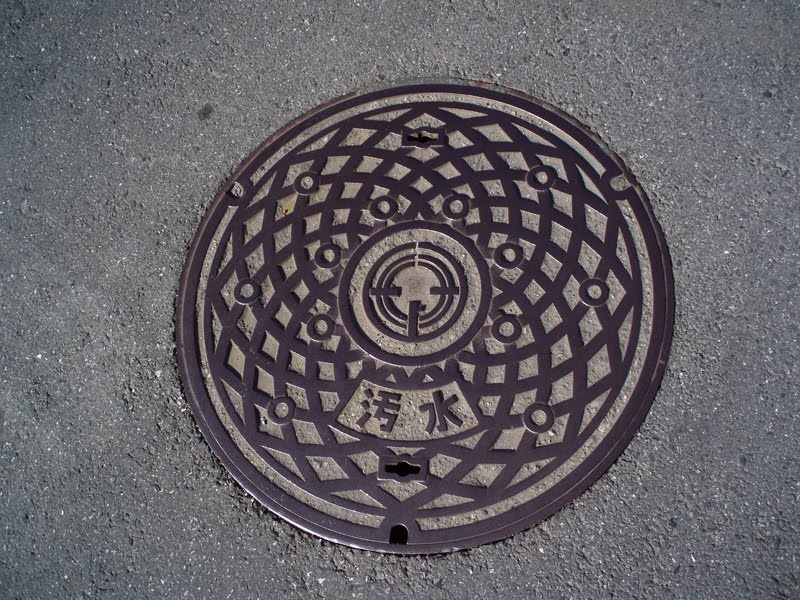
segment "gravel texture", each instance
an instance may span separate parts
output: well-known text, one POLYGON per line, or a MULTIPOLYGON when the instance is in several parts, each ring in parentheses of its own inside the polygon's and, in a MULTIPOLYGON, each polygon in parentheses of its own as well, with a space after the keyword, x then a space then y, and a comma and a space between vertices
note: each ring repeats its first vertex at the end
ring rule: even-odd
POLYGON ((455 598, 798 598, 800 423, 798 416, 798 309, 800 214, 797 114, 800 85, 800 6, 795 2, 509 2, 147 2, 16 2, 0 7, 0 174, 6 190, 0 199, 0 307, 2 314, 0 373, 0 596, 11 598, 455 598), (194 425, 177 377, 174 342, 174 304, 182 263, 195 228, 226 175, 271 132, 319 103, 355 89, 440 77, 495 81, 532 94, 565 109, 597 132, 620 154, 649 193, 671 249, 676 279, 676 330, 670 363, 659 395, 640 433, 608 474, 577 500, 543 524, 503 542, 441 557, 395 557, 356 551, 317 540, 274 518, 244 494, 213 456, 194 425))

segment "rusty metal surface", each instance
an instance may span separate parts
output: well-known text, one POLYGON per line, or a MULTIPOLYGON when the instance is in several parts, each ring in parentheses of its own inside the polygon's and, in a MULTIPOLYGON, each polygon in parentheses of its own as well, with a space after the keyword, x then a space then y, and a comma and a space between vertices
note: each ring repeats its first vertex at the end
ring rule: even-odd
POLYGON ((236 479, 256 498, 283 518, 318 536, 357 547, 397 553, 443 552, 501 539, 546 518, 592 484, 620 454, 646 414, 660 381, 669 348, 672 322, 672 283, 666 248, 643 191, 615 155, 574 119, 521 93, 482 85, 415 84, 346 97, 318 108, 281 130, 243 163, 216 198, 198 232, 185 267, 178 305, 178 354, 185 389, 205 438, 236 479))

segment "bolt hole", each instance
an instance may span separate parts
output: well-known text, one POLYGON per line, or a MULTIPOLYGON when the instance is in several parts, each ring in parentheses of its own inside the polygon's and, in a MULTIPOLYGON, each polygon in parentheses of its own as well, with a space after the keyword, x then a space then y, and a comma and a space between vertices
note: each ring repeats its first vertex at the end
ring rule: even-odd
POLYGON ((579 289, 579 296, 582 302, 590 306, 599 306, 605 303, 608 299, 610 291, 607 283, 600 279, 590 279, 583 282, 579 289))
POLYGON ((403 525, 398 524, 392 527, 390 531, 389 542, 391 544, 406 545, 408 542, 408 529, 403 525))
POLYGON ((296 408, 294 402, 289 398, 280 398, 270 400, 266 407, 267 416, 270 422, 277 425, 286 425, 293 419, 296 408))
POLYGON ((279 419, 284 419, 288 416, 290 409, 288 404, 284 402, 278 402, 275 406, 275 414, 279 419))
POLYGON ((256 301, 260 292, 260 286, 254 281, 250 279, 240 280, 234 289, 234 297, 237 303, 242 304, 250 304, 256 301))
POLYGON ((454 220, 466 217, 470 210, 470 202, 468 197, 461 194, 454 194, 445 199, 442 206, 442 213, 449 219, 454 220))
POLYGON ((529 171, 526 178, 528 184, 536 190, 539 191, 545 191, 551 188, 555 182, 557 173, 552 167, 545 165, 538 165, 529 171))
POLYGON ((497 265, 504 269, 510 269, 519 265, 523 258, 523 253, 522 249, 517 243, 507 242, 498 246, 495 250, 494 255, 494 259, 497 265))
POLYGON ((510 337, 514 335, 515 329, 514 325, 510 322, 504 322, 500 324, 498 329, 503 337, 510 337))
POLYGON ((411 475, 419 474, 422 466, 411 464, 405 461, 401 461, 393 464, 385 464, 385 473, 394 474, 400 477, 407 477, 411 475))
POLYGON ((319 247, 314 254, 314 260, 321 268, 331 268, 337 265, 341 259, 341 248, 337 245, 333 243, 329 243, 319 247))
POLYGON ((540 427, 545 426, 548 420, 548 416, 546 412, 538 409, 531 412, 531 420, 536 426, 540 427))
POLYGON ((319 314, 312 317, 307 324, 307 330, 310 338, 319 342, 329 339, 332 335, 335 328, 335 322, 327 315, 323 314, 319 314))
POLYGON ((545 433, 551 429, 555 420, 555 416, 550 406, 542 403, 534 403, 527 408, 523 414, 523 423, 528 430, 537 434, 545 433))
POLYGON ((503 315, 494 321, 491 331, 494 338, 503 343, 508 344, 515 343, 522 333, 522 326, 517 318, 512 315, 503 315))
POLYGON ((315 192, 319 187, 319 174, 309 171, 299 174, 294 181, 294 190, 300 194, 309 194, 315 192))
POLYGON ((399 208, 397 201, 393 198, 389 196, 381 196, 371 201, 369 210, 373 218, 380 220, 386 220, 394 216, 398 212, 399 208))

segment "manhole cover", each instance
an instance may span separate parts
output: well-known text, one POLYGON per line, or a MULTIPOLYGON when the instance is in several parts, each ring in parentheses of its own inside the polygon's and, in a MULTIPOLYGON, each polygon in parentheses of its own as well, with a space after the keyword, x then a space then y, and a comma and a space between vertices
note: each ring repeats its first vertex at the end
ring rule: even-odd
POLYGON ((672 313, 671 275, 664 241, 644 193, 622 163, 597 138, 565 114, 517 92, 462 84, 420 84, 354 95, 316 109, 277 133, 239 168, 212 205, 197 234, 186 265, 178 305, 178 349, 185 388, 205 438, 237 480, 268 508, 297 526, 329 540, 385 552, 428 553, 464 548, 509 536, 549 516, 595 481, 621 452, 645 416, 661 378, 669 347, 672 313))

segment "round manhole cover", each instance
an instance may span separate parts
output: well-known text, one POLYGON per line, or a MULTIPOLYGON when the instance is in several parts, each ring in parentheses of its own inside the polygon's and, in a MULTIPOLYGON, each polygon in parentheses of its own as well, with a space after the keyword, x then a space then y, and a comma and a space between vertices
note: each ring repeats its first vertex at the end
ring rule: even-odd
POLYGON ((453 550, 503 538, 546 518, 588 487, 622 451, 647 413, 663 372, 671 334, 672 290, 667 251, 646 196, 619 159, 572 117, 522 94, 483 85, 418 84, 345 97, 312 111, 274 135, 239 168, 212 205, 197 234, 185 267, 178 307, 178 351, 185 388, 205 438, 237 480, 262 503, 293 524, 329 540, 386 552, 423 553, 453 550))

